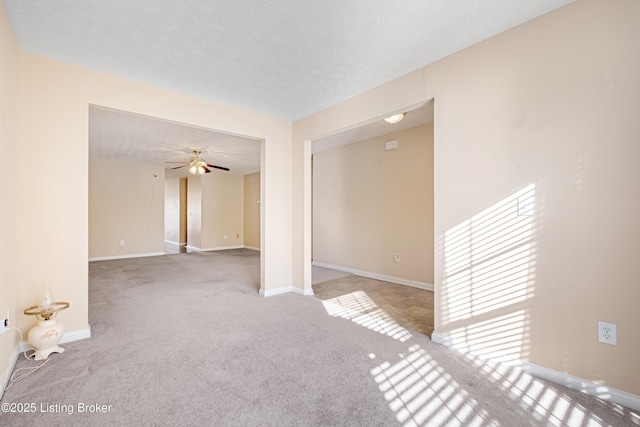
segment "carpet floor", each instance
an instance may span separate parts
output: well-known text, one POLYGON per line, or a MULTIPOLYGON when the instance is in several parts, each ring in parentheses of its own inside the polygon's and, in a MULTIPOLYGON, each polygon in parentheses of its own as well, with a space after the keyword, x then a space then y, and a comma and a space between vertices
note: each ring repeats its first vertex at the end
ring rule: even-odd
MULTIPOLYGON (((45 366, 5 390, 2 409, 22 406, 23 412, 0 412, 1 426, 43 425, 54 426, 174 425, 251 426, 532 426, 542 425, 611 426, 640 425, 640 418, 636 412, 533 377, 522 372, 474 359, 431 342, 427 336, 401 326, 382 313, 362 312, 348 302, 289 294, 265 298, 259 296, 259 255, 249 249, 94 262, 89 265, 89 310, 92 338, 63 345, 65 353, 51 355, 45 366)), ((20 357, 15 368, 30 367, 38 363, 20 357)), ((64 322, 64 311, 58 320, 64 322)))

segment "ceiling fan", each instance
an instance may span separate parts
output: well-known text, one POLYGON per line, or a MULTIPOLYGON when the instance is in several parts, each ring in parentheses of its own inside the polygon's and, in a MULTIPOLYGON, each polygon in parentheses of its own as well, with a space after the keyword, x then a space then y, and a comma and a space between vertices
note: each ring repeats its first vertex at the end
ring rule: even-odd
MULTIPOLYGON (((189 167, 189 173, 196 175, 201 175, 205 173, 209 173, 212 171, 208 168, 214 168, 226 171, 229 171, 229 168, 224 167, 210 164, 200 157, 201 151, 197 150, 193 150, 194 156, 187 163, 180 166, 174 167, 170 169, 177 169, 185 167, 189 167)), ((184 163, 182 162, 165 162, 168 163, 184 163)))

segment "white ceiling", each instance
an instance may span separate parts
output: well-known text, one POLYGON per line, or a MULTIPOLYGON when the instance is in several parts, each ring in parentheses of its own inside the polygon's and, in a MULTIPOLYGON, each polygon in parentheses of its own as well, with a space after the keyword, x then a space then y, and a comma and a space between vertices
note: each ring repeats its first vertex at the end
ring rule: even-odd
MULTIPOLYGON (((193 155, 194 149, 202 152, 201 157, 210 164, 229 168, 231 173, 243 175, 259 171, 261 145, 260 141, 178 123, 97 106, 89 106, 89 157, 148 164, 173 168, 181 164, 167 164, 167 162, 187 162, 193 155)), ((170 178, 188 175, 187 167, 175 171, 167 170, 165 175, 170 178)))
POLYGON ((395 137, 398 132, 421 125, 433 122, 434 118, 434 101, 432 100, 421 105, 416 106, 406 112, 405 118, 397 124, 390 124, 386 122, 381 118, 351 129, 344 130, 334 135, 327 136, 312 142, 312 152, 315 153, 338 147, 349 143, 353 143, 363 141, 381 136, 388 135, 390 139, 395 137))
MULTIPOLYGON (((274 116, 291 121, 307 116, 435 61, 471 45, 567 4, 572 0, 333 0, 311 1, 289 0, 242 0, 231 2, 216 0, 156 0, 152 2, 135 0, 85 1, 72 0, 2 0, 20 48, 25 51, 274 116)), ((125 158, 138 158, 148 141, 133 142, 134 134, 128 134, 128 145, 120 145, 102 128, 91 142, 93 153, 120 152, 125 158)), ((167 147, 162 155, 163 159, 177 150, 195 149, 194 142, 177 143, 173 140, 156 138, 160 146, 167 147)), ((116 133, 135 128, 139 116, 124 114, 132 123, 125 123, 116 133)), ((97 127, 118 119, 102 117, 103 111, 91 121, 97 127)), ((202 134, 189 127, 193 139, 202 134)), ((230 154, 231 148, 225 146, 219 154, 230 154)))

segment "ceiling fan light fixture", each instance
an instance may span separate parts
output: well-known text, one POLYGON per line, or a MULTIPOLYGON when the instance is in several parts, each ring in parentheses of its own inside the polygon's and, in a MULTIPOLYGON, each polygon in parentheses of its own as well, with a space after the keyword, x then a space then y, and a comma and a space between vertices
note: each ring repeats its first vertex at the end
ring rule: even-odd
MULTIPOLYGON (((210 168, 221 169, 219 170, 229 171, 229 168, 215 165, 208 164, 205 160, 199 157, 201 152, 198 150, 194 150, 195 156, 189 159, 188 163, 184 164, 180 166, 169 168, 173 170, 188 167, 188 172, 193 175, 200 175, 211 172, 210 168)), ((179 162, 165 162, 168 163, 181 163, 179 162)))
POLYGON ((189 162, 189 173, 193 174, 194 175, 201 175, 205 173, 206 172, 205 165, 206 167, 206 162, 198 157, 198 156, 200 152, 196 150, 196 157, 191 158, 189 162))
POLYGON ((189 169, 189 172, 194 175, 201 175, 207 172, 204 166, 205 165, 199 164, 193 164, 195 165, 191 165, 189 169))
POLYGON ((406 112, 401 113, 397 114, 384 118, 384 121, 391 124, 395 124, 403 120, 406 115, 406 112))

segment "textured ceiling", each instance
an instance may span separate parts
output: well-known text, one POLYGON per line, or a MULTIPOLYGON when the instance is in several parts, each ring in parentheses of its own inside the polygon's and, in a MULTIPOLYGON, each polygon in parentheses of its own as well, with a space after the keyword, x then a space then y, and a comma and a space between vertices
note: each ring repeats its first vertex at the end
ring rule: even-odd
POLYGON ((566 4, 570 0, 366 0, 332 0, 312 1, 290 0, 243 0, 235 1, 205 0, 111 0, 107 1, 49 0, 3 0, 20 48, 25 51, 199 96, 292 121, 304 117, 412 71, 450 54, 566 4))
POLYGON ((337 134, 325 137, 312 142, 312 152, 315 153, 338 147, 350 143, 358 142, 382 136, 389 136, 390 140, 399 132, 411 128, 433 122, 434 118, 434 101, 432 100, 422 105, 418 106, 408 111, 404 119, 398 123, 394 124, 390 124, 382 120, 376 120, 366 124, 351 129, 345 130, 337 134))
MULTIPOLYGON (((478 42, 567 4, 573 0, 329 0, 315 1, 287 0, 240 0, 233 2, 214 0, 155 0, 151 2, 135 0, 2 0, 20 48, 25 51, 292 121, 307 116, 428 64, 478 42)), ((192 149, 201 149, 207 162, 229 167, 235 173, 248 173, 259 169, 259 142, 196 128, 126 113, 98 108, 90 108, 90 155, 156 164, 168 161, 187 160, 192 149)), ((378 136, 389 131, 387 126, 371 124, 314 142, 314 151, 378 136)), ((423 111, 409 116, 392 131, 410 126, 413 120, 430 121, 433 113, 423 111)))
MULTIPOLYGON (((89 158, 108 159, 136 163, 142 163, 171 168, 181 165, 167 162, 178 162, 187 163, 196 149, 202 152, 201 157, 210 164, 229 168, 231 173, 243 175, 259 171, 261 146, 260 141, 149 117, 101 107, 91 106, 89 110, 89 158)), ((188 175, 188 168, 181 168, 175 171, 167 170, 166 176, 170 178, 188 175)))

